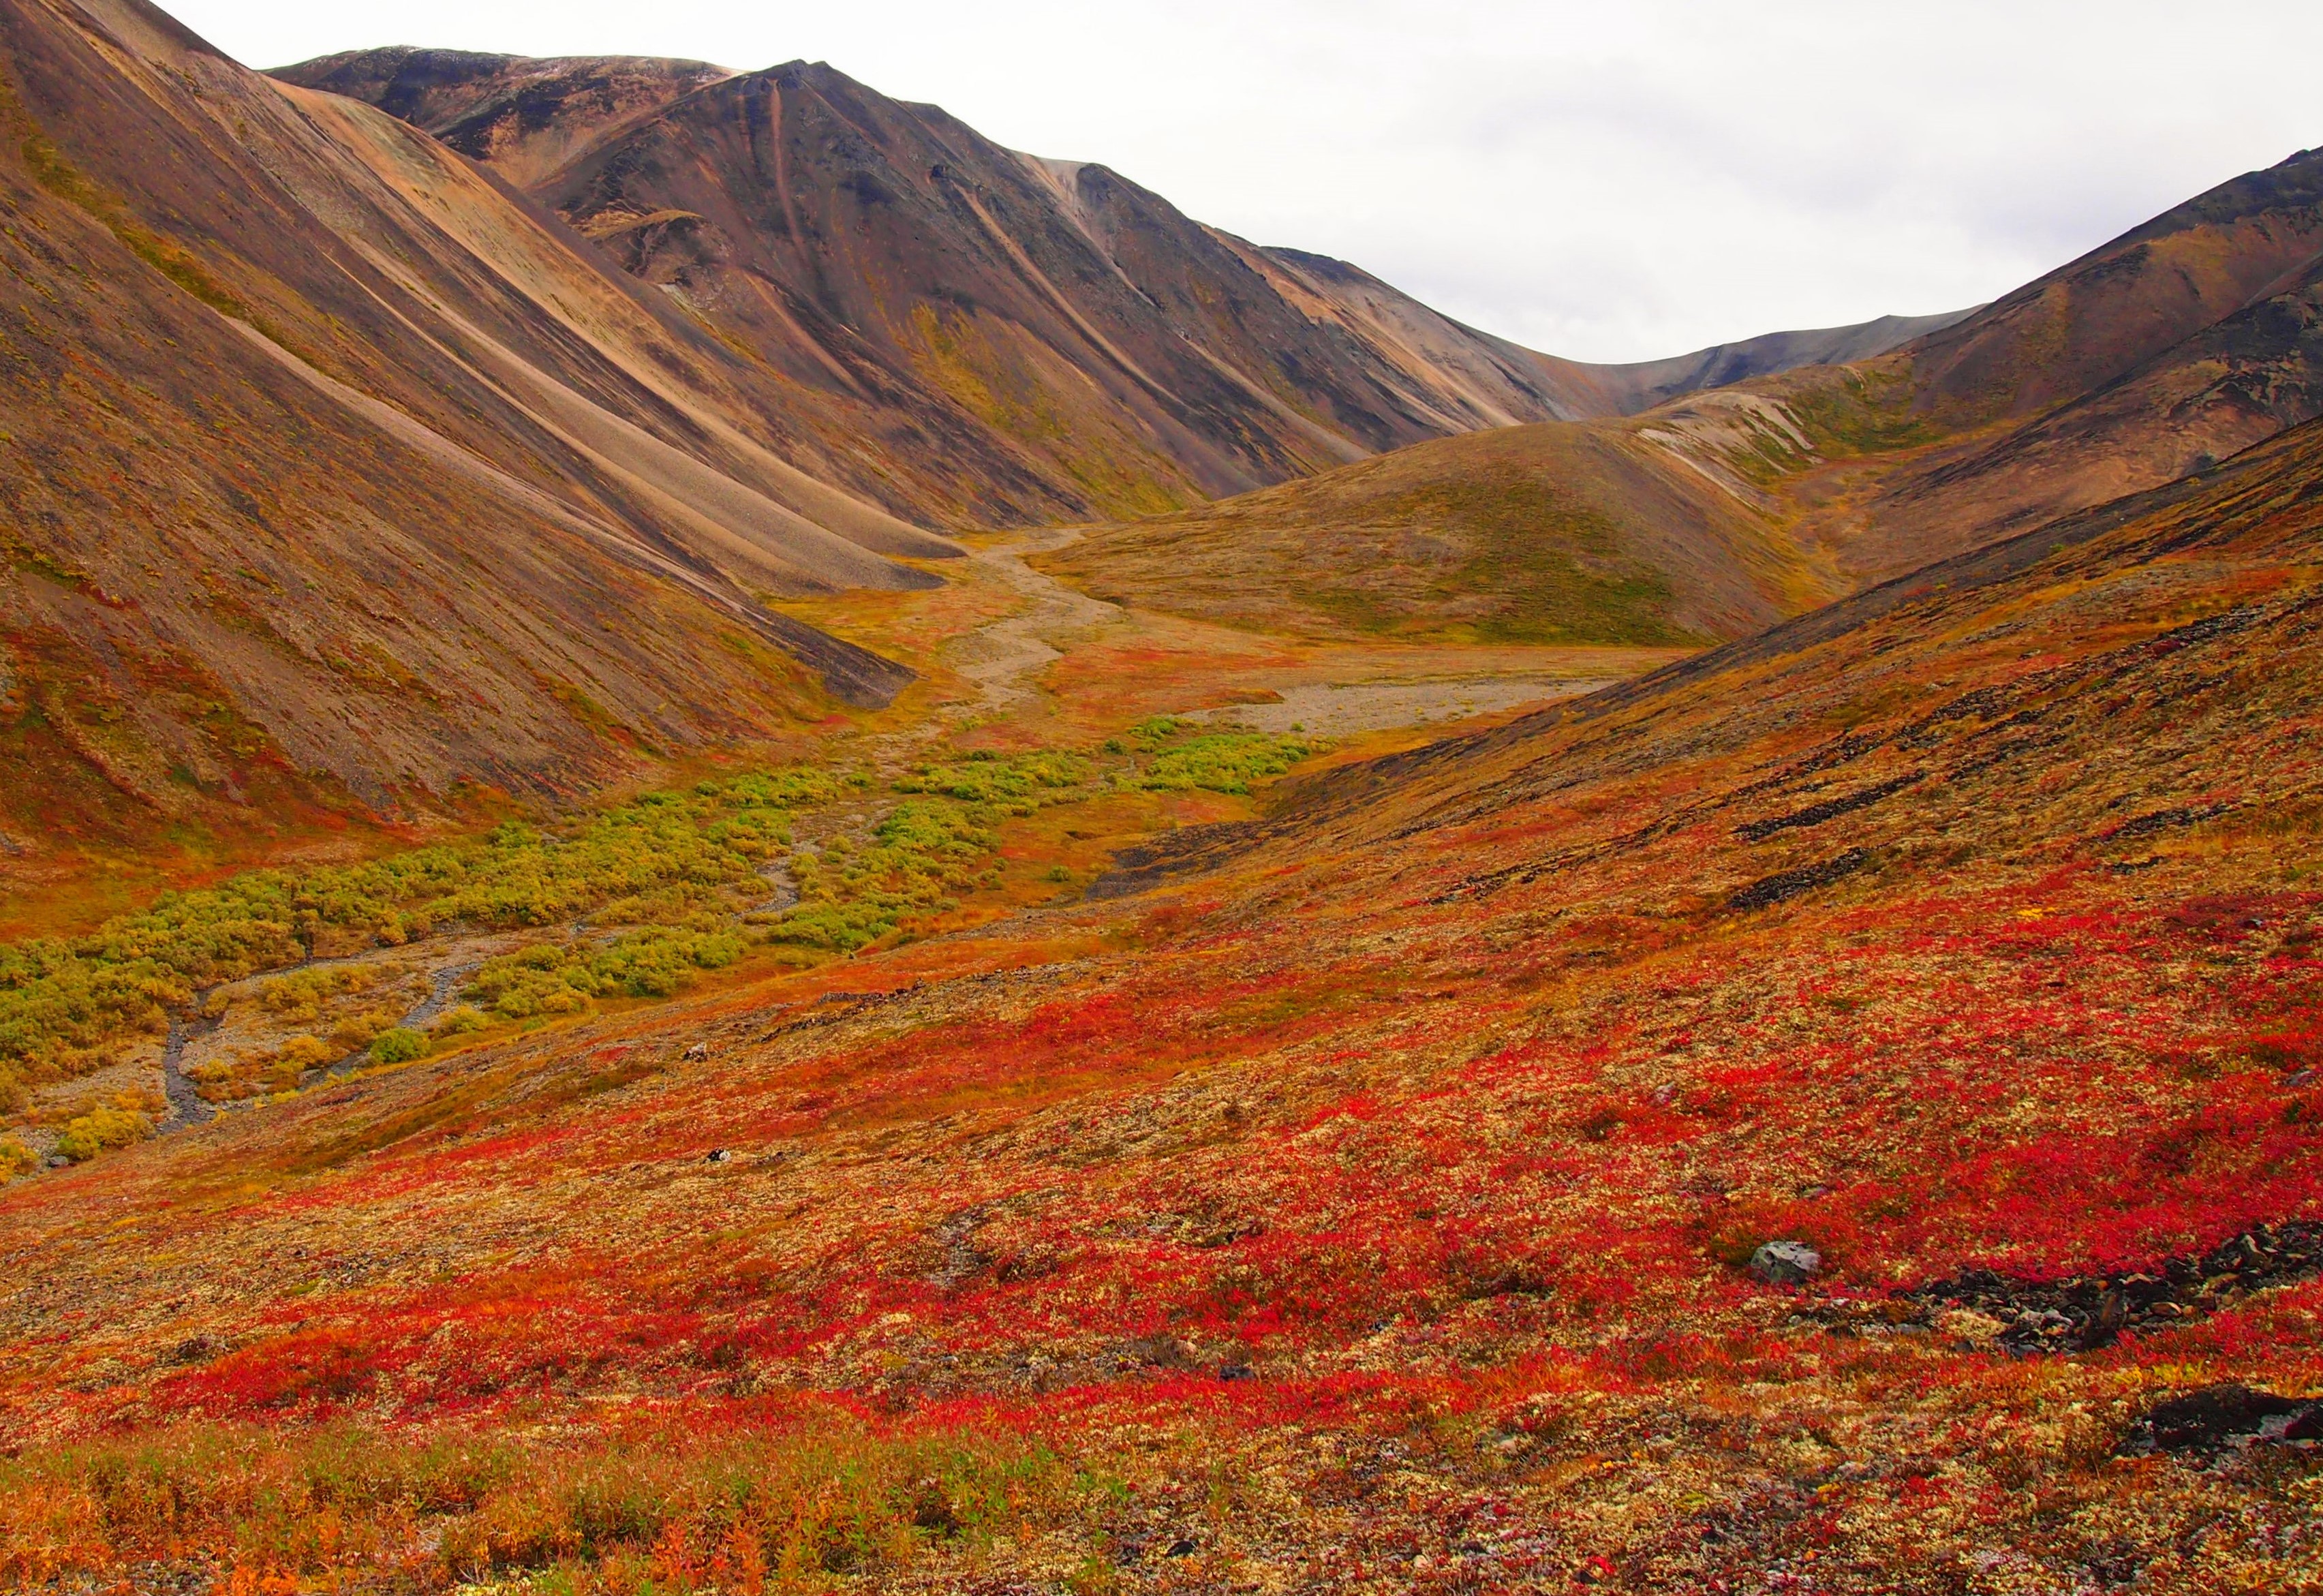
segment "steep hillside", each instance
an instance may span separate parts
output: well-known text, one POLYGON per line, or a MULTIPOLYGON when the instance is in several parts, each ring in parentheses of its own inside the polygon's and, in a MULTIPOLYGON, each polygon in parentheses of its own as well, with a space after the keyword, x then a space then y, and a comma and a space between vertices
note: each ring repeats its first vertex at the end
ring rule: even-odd
MULTIPOLYGON (((1673 399, 1633 417, 1536 425, 1504 435, 1448 439, 1271 491, 1096 532, 1046 567, 1125 602, 1240 624, 1456 637, 1477 621, 1513 635, 1609 639, 1639 634, 1641 615, 1675 634, 1736 637, 1785 614, 2095 503, 2169 482, 2323 413, 2323 154, 2305 153, 2217 188, 1991 305, 1888 353, 1844 365, 1805 365, 1673 399), (1585 573, 1543 584, 1542 567, 1585 573)), ((1756 357, 1747 345, 1627 371, 1629 383, 1729 380, 1756 357)), ((1803 335, 1789 353, 1846 353, 1857 334, 1803 335)))
MULTIPOLYGON (((725 1569, 838 1567, 894 1589, 1074 1578, 1125 1591, 1233 1580, 1299 1591, 1586 1584, 1646 1591, 1731 1586, 1892 1592, 1900 1568, 1947 1587, 2295 1589, 2306 1577, 2323 1347, 2322 902, 2313 891, 2323 780, 2308 729, 2323 707, 2323 424, 2307 424, 2193 480, 2040 529, 1613 691, 1408 754, 1299 779, 1262 821, 1180 832, 1134 856, 1090 900, 681 1002, 477 1045, 236 1114, 0 1196, 0 1403, 31 1447, 0 1476, 13 1568, 110 1570, 198 1550, 320 1578, 334 1566, 635 1587, 725 1569)), ((1003 793, 1032 766, 991 760, 907 777, 896 803, 1003 793)), ((1152 725, 1087 753, 1162 780, 1192 746, 1152 725)), ((1029 811, 1102 802, 1061 768, 1029 811)))
POLYGON ((53 845, 151 837, 184 823, 262 831, 308 802, 394 808, 473 783, 518 791, 567 790, 630 769, 638 753, 759 736, 822 711, 824 688, 850 702, 885 702, 909 673, 763 608, 761 596, 924 584, 934 578, 886 555, 948 556, 958 547, 797 468, 774 379, 591 260, 565 234, 438 146, 356 103, 285 88, 233 65, 138 0, 7 0, 0 5, 0 182, 13 225, 0 238, 8 358, 0 363, 0 509, 9 557, 0 585, 0 815, 11 871, 41 869, 53 845))
MULTIPOLYGON (((2232 312, 2114 374, 2080 399, 1992 436, 1987 428, 1962 444, 1928 453, 1883 482, 1875 500, 1827 532, 1811 522, 1803 532, 1833 542, 1841 561, 1862 574, 1884 574, 1932 553, 1969 546, 2093 502, 2162 482, 2229 456, 2323 410, 2323 253, 2270 281, 2232 312)), ((1913 371, 1916 398, 1924 404, 1951 377, 1939 350, 1925 356, 1938 368, 1924 381, 1916 350, 1913 371)), ((2283 231, 2304 226, 2323 234, 2323 205, 2282 218, 2283 231)), ((1932 413, 1947 414, 1940 396, 1932 413)))
POLYGON ((283 80, 367 99, 492 165, 596 239, 626 269, 805 386, 867 402, 887 418, 887 436, 944 452, 954 492, 909 502, 957 525, 1146 513, 1295 477, 1420 439, 1529 420, 1617 413, 1710 381, 1898 343, 1919 325, 1886 321, 1828 336, 1789 335, 1639 367, 1588 367, 1539 354, 1455 324, 1344 262, 1254 245, 1190 220, 1163 199, 1097 164, 1038 159, 1001 149, 935 107, 895 103, 820 63, 722 77, 694 63, 526 60, 402 49, 332 56, 277 71, 283 80))
POLYGON ((2315 150, 2220 185, 2000 298, 1961 323, 1921 339, 1911 352, 1915 408, 1979 420, 1996 416, 2025 417, 2080 398, 2146 363, 2187 339, 2310 274, 2323 254, 2323 151, 2315 150))

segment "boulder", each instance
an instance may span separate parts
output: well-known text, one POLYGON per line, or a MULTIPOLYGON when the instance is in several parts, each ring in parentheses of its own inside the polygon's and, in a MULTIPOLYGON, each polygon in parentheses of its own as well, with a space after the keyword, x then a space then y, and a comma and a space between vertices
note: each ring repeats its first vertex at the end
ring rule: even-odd
POLYGON ((1774 1285, 1801 1285, 1820 1271, 1823 1261, 1820 1252, 1805 1243, 1794 1240, 1774 1240, 1758 1246, 1750 1260, 1749 1270, 1762 1280, 1774 1285))

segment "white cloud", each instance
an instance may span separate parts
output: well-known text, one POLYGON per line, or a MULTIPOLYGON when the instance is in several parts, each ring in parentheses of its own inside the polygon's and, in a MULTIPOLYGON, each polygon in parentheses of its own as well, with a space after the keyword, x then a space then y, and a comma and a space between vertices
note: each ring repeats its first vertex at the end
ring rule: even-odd
POLYGON ((1578 359, 1642 359, 1763 331, 1945 309, 1990 298, 2211 185, 2323 140, 2323 96, 2306 91, 2303 64, 2323 57, 2323 7, 2272 1, 2026 0, 1928 5, 1716 0, 1159 0, 721 4, 710 0, 176 0, 179 16, 240 59, 268 66, 344 48, 409 42, 533 54, 626 53, 694 56, 743 68, 818 58, 896 97, 934 101, 1005 144, 1106 163, 1204 219, 1256 239, 1345 256, 1472 324, 1578 359))

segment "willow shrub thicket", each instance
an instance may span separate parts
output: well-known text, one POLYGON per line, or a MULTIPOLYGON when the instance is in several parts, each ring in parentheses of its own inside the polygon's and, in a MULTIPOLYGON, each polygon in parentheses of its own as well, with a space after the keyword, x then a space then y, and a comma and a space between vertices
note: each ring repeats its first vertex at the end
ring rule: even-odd
MULTIPOLYGON (((590 918, 602 927, 631 927, 609 941, 548 940, 484 965, 464 996, 476 1012, 515 1022, 578 1011, 598 996, 671 996, 704 971, 733 964, 754 940, 830 952, 851 952, 957 905, 960 894, 996 880, 997 825, 1049 804, 1082 799, 1104 783, 1155 790, 1244 793, 1314 751, 1311 742, 1242 730, 1200 732, 1160 718, 1106 745, 1108 772, 1090 755, 1049 751, 928 765, 892 783, 900 800, 859 843, 841 837, 787 858, 799 902, 785 910, 745 913, 739 893, 790 848, 792 818, 868 785, 868 777, 796 766, 647 794, 588 818, 565 836, 512 821, 472 841, 411 849, 360 865, 244 874, 216 887, 175 894, 78 939, 39 939, 0 949, 0 1113, 23 1108, 30 1083, 74 1076, 108 1062, 124 1039, 165 1029, 168 1014, 207 987, 301 961, 324 947, 399 946, 450 924, 500 931, 590 918)), ((285 1015, 313 1007, 355 976, 300 970, 269 983, 260 1000, 285 1015)), ((375 1061, 399 1062, 425 1051, 425 1038, 390 1027, 372 1041, 375 1061)), ((109 1146, 129 1134, 109 1118, 80 1139, 109 1146)))
POLYGON ((689 792, 656 793, 592 816, 563 838, 513 821, 473 841, 412 849, 355 866, 244 874, 213 888, 167 894, 147 912, 118 918, 78 939, 39 939, 0 949, 0 1101, 17 1107, 28 1082, 69 1075, 104 1062, 108 1043, 164 1028, 168 1013, 205 987, 302 960, 325 940, 399 945, 449 922, 498 930, 543 924, 592 912, 637 919, 708 903, 787 845, 789 812, 837 797, 842 784, 828 772, 794 769, 702 784, 689 792))

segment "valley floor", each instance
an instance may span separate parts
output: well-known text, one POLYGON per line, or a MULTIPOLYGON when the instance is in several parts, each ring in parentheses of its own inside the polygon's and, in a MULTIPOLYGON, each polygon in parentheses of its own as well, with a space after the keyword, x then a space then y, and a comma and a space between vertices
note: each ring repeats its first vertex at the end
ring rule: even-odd
MULTIPOLYGON (((405 968, 357 992, 242 976, 214 1017, 244 1049, 389 991, 406 1020, 470 962, 477 1026, 283 1094, 11 1187, 0 1199, 1 1555, 20 1585, 580 1591, 2310 1591, 2323 1532, 2323 1110, 2316 630, 2323 445, 2300 435, 2255 471, 2084 524, 1715 656, 1318 644, 1118 611, 1051 583, 996 542, 942 591, 797 607, 818 624, 926 669, 895 708, 831 727, 821 760, 725 772, 607 815, 702 864, 565 919, 547 956, 438 930, 338 958, 405 968), (1813 1253, 1805 1280, 1769 1280, 1769 1242, 1813 1253), (1381 721, 1488 708, 1455 732, 1381 721), (628 986, 675 947, 667 996, 628 986)), ((598 832, 568 824, 537 880, 577 884, 598 832)), ((506 886, 503 856, 460 856, 464 892, 506 886)))

